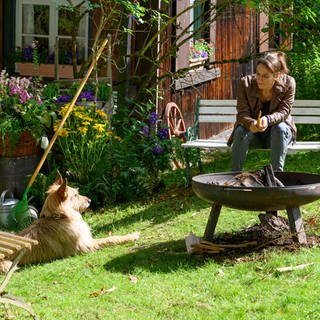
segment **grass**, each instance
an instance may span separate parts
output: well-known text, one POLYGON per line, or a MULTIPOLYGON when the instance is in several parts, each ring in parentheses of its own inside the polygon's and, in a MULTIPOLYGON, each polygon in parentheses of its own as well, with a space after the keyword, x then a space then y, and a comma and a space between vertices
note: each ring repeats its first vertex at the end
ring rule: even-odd
MULTIPOLYGON (((136 320, 172 319, 176 320, 253 319, 277 319, 281 320, 320 319, 320 300, 318 292, 318 280, 320 276, 320 259, 319 248, 303 247, 295 251, 273 248, 231 257, 219 258, 207 258, 200 256, 191 256, 186 253, 184 239, 191 231, 200 237, 203 233, 211 205, 196 197, 191 190, 184 187, 184 171, 176 171, 165 176, 167 189, 160 194, 145 201, 123 204, 97 212, 88 212, 85 217, 96 237, 103 237, 111 231, 115 234, 123 234, 138 230, 141 230, 141 238, 137 243, 111 247, 89 254, 22 268, 14 274, 7 287, 8 292, 29 301, 42 320, 104 320, 111 319, 136 320), (298 265, 312 262, 307 268, 283 273, 277 272, 275 268, 298 265)), ((248 212, 229 209, 223 207, 216 232, 235 231, 257 222, 257 212, 248 212)), ((320 153, 301 153, 287 158, 286 171, 296 171, 320 173, 320 153)), ((212 154, 207 159, 204 167, 206 172, 220 172, 229 170, 229 154, 212 154)), ((251 152, 247 160, 245 170, 260 168, 268 161, 268 154, 251 152)), ((304 220, 319 215, 320 200, 301 207, 304 220)), ((24 311, 11 307, 18 320, 31 319, 24 311)), ((319 237, 319 225, 312 232, 319 237)), ((4 318, 4 311, 0 306, 0 318, 4 318)))

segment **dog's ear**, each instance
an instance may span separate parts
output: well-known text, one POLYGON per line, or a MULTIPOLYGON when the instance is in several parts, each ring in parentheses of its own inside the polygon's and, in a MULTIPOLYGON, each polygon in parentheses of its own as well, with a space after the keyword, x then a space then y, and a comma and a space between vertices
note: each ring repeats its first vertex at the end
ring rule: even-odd
POLYGON ((60 200, 61 201, 65 201, 67 199, 68 195, 66 188, 67 190, 67 179, 60 178, 62 179, 62 182, 60 186, 57 190, 57 194, 60 200))
POLYGON ((57 173, 54 183, 60 185, 63 183, 63 179, 62 176, 58 170, 57 173))

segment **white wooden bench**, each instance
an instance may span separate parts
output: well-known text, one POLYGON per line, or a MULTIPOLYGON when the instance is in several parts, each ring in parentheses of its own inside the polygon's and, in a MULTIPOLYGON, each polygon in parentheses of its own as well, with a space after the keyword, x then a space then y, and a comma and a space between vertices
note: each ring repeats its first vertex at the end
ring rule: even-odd
POLYGON ((34 320, 41 320, 38 316, 34 311, 30 304, 17 297, 8 294, 6 290, 6 286, 17 267, 18 263, 26 252, 31 249, 32 246, 38 244, 38 241, 30 239, 6 232, 0 231, 0 261, 3 260, 9 259, 14 256, 15 257, 9 270, 5 275, 0 285, 0 304, 4 305, 7 316, 7 319, 14 319, 9 309, 9 304, 22 308, 30 313, 34 320))
MULTIPOLYGON (((226 151, 231 149, 227 144, 227 140, 221 139, 199 139, 200 128, 201 124, 208 123, 234 123, 236 119, 236 100, 212 100, 202 99, 199 96, 197 104, 194 123, 193 127, 187 128, 186 135, 187 141, 181 145, 185 149, 186 167, 187 183, 190 184, 190 168, 189 151, 191 148, 195 148, 199 150, 204 149, 210 149, 216 151, 226 151)), ((292 115, 296 124, 320 124, 320 100, 295 100, 293 109, 292 110, 292 115)), ((303 151, 320 150, 320 141, 297 141, 296 143, 289 146, 288 153, 293 153, 303 151)), ((201 171, 201 159, 199 154, 199 166, 201 171)))

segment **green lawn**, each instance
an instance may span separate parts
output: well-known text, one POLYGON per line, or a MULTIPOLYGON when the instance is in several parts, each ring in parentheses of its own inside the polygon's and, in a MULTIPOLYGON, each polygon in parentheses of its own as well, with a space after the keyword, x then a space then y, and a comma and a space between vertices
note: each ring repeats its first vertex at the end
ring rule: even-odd
MULTIPOLYGON (((7 288, 10 293, 21 297, 30 302, 42 320, 49 320, 148 319, 199 320, 228 319, 276 319, 283 320, 320 319, 320 301, 319 290, 320 268, 320 255, 318 247, 308 248, 304 247, 294 251, 271 248, 227 258, 191 256, 186 253, 185 238, 191 231, 201 237, 203 233, 211 205, 196 197, 191 190, 184 187, 184 174, 182 170, 165 175, 167 189, 160 194, 149 200, 110 207, 101 212, 87 212, 85 217, 96 237, 103 237, 110 231, 114 234, 122 234, 140 230, 141 238, 137 243, 110 247, 87 255, 74 257, 39 265, 22 268, 14 274, 7 288), (280 273, 275 268, 293 266, 307 263, 313 263, 304 269, 280 273)), ((258 220, 257 213, 222 208, 216 232, 220 233, 238 230, 246 226, 255 224, 258 220)), ((303 153, 288 157, 285 171, 298 171, 320 173, 320 153, 303 153)), ((206 158, 205 172, 229 171, 229 154, 214 155, 206 158)), ((248 158, 246 170, 259 168, 268 162, 268 154, 253 152, 248 158)), ((319 215, 320 200, 301 207, 304 220, 319 215)), ((18 320, 30 319, 26 312, 11 307, 18 320)), ((319 238, 319 223, 310 231, 319 238)), ((4 318, 4 311, 0 307, 0 318, 4 318)))

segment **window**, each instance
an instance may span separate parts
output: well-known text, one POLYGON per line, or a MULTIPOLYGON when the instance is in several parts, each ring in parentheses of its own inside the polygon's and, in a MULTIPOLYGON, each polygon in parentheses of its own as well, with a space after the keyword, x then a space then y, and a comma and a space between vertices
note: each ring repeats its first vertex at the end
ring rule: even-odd
MULTIPOLYGON (((175 70, 178 70, 188 68, 194 63, 190 58, 190 46, 192 41, 195 42, 196 40, 203 39, 214 48, 209 60, 214 62, 214 50, 216 27, 214 5, 216 4, 216 0, 209 0, 205 1, 201 0, 190 0, 188 1, 176 1, 176 10, 178 15, 177 22, 178 27, 176 30, 177 42, 180 43, 184 42, 179 48, 175 62, 175 70)), ((201 71, 193 72, 194 70, 189 71, 185 76, 176 79, 175 84, 175 89, 180 89, 188 87, 214 79, 220 75, 220 70, 211 66, 208 68, 203 68, 201 71)))
MULTIPOLYGON (((64 0, 57 1, 55 0, 21 0, 17 2, 17 21, 16 46, 22 48, 30 46, 33 41, 37 41, 40 53, 47 57, 54 52, 55 47, 57 44, 59 49, 59 62, 62 58, 66 58, 60 56, 63 51, 66 56, 68 51, 71 52, 71 31, 73 27, 71 16, 72 12, 62 7, 68 3, 64 0)), ((80 20, 77 37, 77 47, 79 54, 82 58, 86 58, 88 54, 87 50, 88 36, 88 14, 80 20)))
POLYGON ((207 1, 203 3, 203 1, 199 0, 190 0, 190 6, 194 6, 193 10, 190 13, 190 33, 193 34, 193 40, 204 39, 208 41, 209 39, 210 41, 210 34, 209 25, 205 25, 207 24, 206 20, 210 18, 210 1, 207 1))

